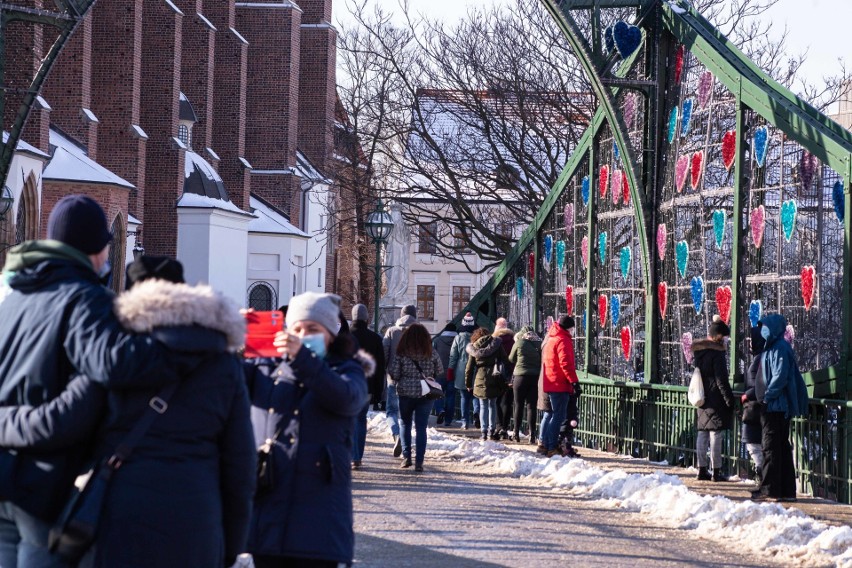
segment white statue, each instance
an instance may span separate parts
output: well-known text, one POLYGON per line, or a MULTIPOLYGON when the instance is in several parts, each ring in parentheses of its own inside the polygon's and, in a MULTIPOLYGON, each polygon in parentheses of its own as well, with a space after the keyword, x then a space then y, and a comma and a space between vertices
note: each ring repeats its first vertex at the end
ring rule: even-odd
POLYGON ((402 206, 398 203, 393 203, 389 206, 391 218, 394 224, 387 243, 385 253, 385 265, 390 267, 386 272, 387 291, 381 303, 385 305, 398 305, 400 301, 404 299, 408 288, 409 257, 410 245, 410 235, 402 214, 402 206))

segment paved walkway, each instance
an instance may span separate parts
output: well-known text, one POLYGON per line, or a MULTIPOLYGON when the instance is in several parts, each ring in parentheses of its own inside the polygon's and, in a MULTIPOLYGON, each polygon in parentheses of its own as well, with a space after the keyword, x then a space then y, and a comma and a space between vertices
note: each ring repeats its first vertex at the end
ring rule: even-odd
MULTIPOLYGON (((784 566, 770 557, 750 555, 713 541, 699 539, 694 532, 671 528, 655 522, 646 515, 610 508, 593 499, 579 498, 553 489, 538 480, 525 480, 495 474, 449 459, 427 459, 423 475, 399 468, 400 459, 392 458, 388 441, 368 439, 363 469, 355 472, 353 487, 355 511, 356 566, 447 567, 506 566, 530 568, 538 566, 627 566, 631 567, 700 566, 784 566)), ((668 474, 679 475, 691 489, 743 500, 748 494, 751 484, 696 482, 687 471, 586 449, 582 457, 598 467, 645 474, 664 468, 668 474)), ((805 497, 794 505, 809 515, 838 524, 850 524, 852 508, 805 497)), ((529 443, 509 444, 521 451, 533 451, 529 443)))

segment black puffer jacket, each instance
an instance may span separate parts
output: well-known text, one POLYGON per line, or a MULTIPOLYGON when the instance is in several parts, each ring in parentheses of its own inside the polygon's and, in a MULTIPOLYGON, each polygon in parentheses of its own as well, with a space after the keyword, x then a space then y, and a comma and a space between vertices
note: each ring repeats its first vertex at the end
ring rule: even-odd
POLYGON ((746 393, 747 400, 743 404, 743 417, 742 439, 744 443, 762 444, 762 431, 761 422, 763 411, 763 405, 757 401, 756 385, 757 381, 757 375, 761 368, 761 363, 765 342, 761 335, 759 326, 750 329, 752 360, 746 374, 746 393))
POLYGON ((703 339, 692 343, 695 365, 700 369, 705 393, 705 401, 702 407, 697 409, 697 431, 713 431, 726 430, 732 428, 732 421, 734 405, 734 398, 728 380, 728 373, 726 361, 726 350, 723 345, 709 339, 703 339))
POLYGON ((368 391, 371 396, 371 402, 376 403, 380 401, 385 386, 386 364, 383 345, 381 336, 369 329, 366 322, 357 320, 352 324, 351 332, 362 349, 371 356, 375 363, 375 369, 372 374, 367 377, 368 385, 368 391))

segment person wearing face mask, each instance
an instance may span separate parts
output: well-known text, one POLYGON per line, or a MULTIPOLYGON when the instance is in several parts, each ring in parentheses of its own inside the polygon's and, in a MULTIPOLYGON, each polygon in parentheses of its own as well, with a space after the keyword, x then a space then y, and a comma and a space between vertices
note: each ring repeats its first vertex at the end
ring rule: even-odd
POLYGON ((371 357, 359 350, 340 311, 340 297, 332 294, 308 292, 291 298, 286 317, 286 330, 277 334, 274 343, 285 360, 264 359, 247 361, 244 367, 252 405, 251 413, 257 447, 270 449, 272 477, 267 485, 259 487, 255 497, 248 547, 257 568, 302 567, 334 567, 351 564, 354 552, 354 541, 351 478, 352 443, 356 417, 369 399, 366 376, 372 373, 375 365, 371 357))
POLYGON ((705 396, 703 405, 697 409, 697 436, 696 447, 699 469, 697 480, 712 480, 716 482, 727 481, 722 472, 722 455, 721 448, 724 431, 731 429, 735 402, 728 379, 728 369, 726 359, 726 340, 730 335, 730 327, 717 315, 709 327, 707 338, 693 342, 692 349, 695 365, 701 373, 705 396), (708 468, 708 447, 710 451, 709 464, 712 468, 712 476, 708 468))

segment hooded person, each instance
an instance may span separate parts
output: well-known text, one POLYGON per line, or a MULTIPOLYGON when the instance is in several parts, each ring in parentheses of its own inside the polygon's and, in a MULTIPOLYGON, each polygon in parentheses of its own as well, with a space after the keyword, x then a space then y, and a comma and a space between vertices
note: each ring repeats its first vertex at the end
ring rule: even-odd
POLYGON ((466 348, 468 356, 465 372, 466 387, 471 390, 474 396, 480 400, 481 436, 484 441, 490 437, 493 441, 498 439, 496 410, 497 400, 506 388, 506 383, 503 375, 495 372, 499 363, 508 364, 508 359, 503 349, 502 341, 498 338, 489 334, 485 328, 479 328, 471 335, 471 341, 466 348))
POLYGON ((448 388, 452 384, 459 393, 461 401, 461 411, 463 423, 462 428, 467 431, 475 422, 473 417, 479 415, 479 402, 466 387, 465 380, 465 373, 468 357, 466 349, 470 342, 471 336, 475 328, 475 321, 471 313, 467 312, 463 317, 459 331, 451 346, 447 369, 447 378, 448 388))
MULTIPOLYGON (((507 383, 507 387, 497 401, 497 413, 498 435, 500 439, 509 439, 509 424, 512 417, 512 412, 514 400, 514 394, 512 384, 514 373, 513 369, 514 365, 510 362, 506 364, 506 371, 505 375, 507 383)), ((510 329, 506 318, 501 317, 496 320, 493 335, 501 340, 507 360, 514 344, 514 332, 510 329)))
MULTIPOLYGON (((455 386, 453 380, 442 380, 445 398, 440 400, 435 401, 434 409, 437 416, 437 425, 447 424, 446 426, 452 425, 455 417, 455 386)), ((458 334, 456 325, 450 321, 439 335, 432 340, 433 349, 437 352, 443 368, 448 371, 451 348, 458 334)))
MULTIPOLYGON (((417 322, 417 308, 413 305, 406 305, 401 308, 400 317, 395 324, 386 330, 383 340, 383 347, 385 356, 386 368, 390 368, 393 363, 398 345, 402 335, 406 328, 417 322)), ((399 457, 402 452, 402 443, 399 437, 400 428, 399 409, 399 399, 395 385, 388 374, 386 388, 386 416, 394 441, 393 453, 394 457, 399 457)))
POLYGON ((364 304, 356 304, 352 309, 352 325, 351 332, 357 341, 361 349, 372 357, 375 362, 375 371, 367 376, 369 393, 371 398, 361 411, 356 419, 355 429, 353 433, 353 468, 360 468, 366 443, 367 421, 367 415, 370 403, 377 404, 380 400, 384 389, 386 368, 384 352, 381 336, 369 329, 368 324, 369 315, 367 308, 364 304))

